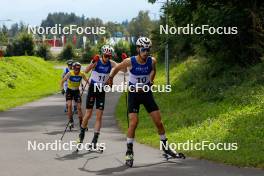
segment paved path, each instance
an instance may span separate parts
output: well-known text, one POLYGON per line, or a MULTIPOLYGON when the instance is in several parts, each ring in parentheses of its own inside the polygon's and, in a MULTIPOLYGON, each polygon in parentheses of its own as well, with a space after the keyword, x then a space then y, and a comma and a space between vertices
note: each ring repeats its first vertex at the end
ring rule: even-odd
MULTIPOLYGON (((103 128, 100 137, 100 142, 106 143, 106 151, 102 154, 83 151, 77 154, 72 153, 72 151, 27 151, 27 140, 41 142, 53 142, 61 138, 61 134, 65 127, 66 117, 63 111, 65 103, 63 96, 59 94, 51 96, 29 104, 15 108, 0 113, 0 174, 2 176, 56 176, 60 175, 64 176, 101 175, 138 175, 151 176, 160 175, 165 176, 169 175, 178 176, 206 176, 222 176, 226 175, 231 176, 264 176, 264 170, 238 168, 215 163, 203 160, 198 160, 189 158, 185 160, 172 160, 168 162, 161 157, 161 151, 136 143, 135 146, 135 162, 134 168, 127 168, 124 164, 124 155, 126 148, 126 140, 125 135, 120 132, 117 126, 114 116, 114 110, 120 94, 116 93, 107 93, 106 106, 103 121, 103 128)), ((66 133, 63 143, 68 141, 77 139, 78 133, 77 128, 75 131, 66 133)), ((86 134, 86 142, 90 142, 92 135, 92 127, 94 123, 94 116, 92 122, 89 126, 91 130, 86 134)), ((119 77, 120 81, 123 77, 119 77)))

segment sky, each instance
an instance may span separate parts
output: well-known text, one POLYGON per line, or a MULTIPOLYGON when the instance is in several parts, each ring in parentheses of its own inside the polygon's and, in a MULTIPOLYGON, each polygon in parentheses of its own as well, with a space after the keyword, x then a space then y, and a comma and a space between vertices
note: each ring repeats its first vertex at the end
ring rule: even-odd
POLYGON ((147 0, 1 0, 0 21, 0 25, 6 24, 8 26, 13 23, 22 21, 26 24, 35 25, 40 25, 41 21, 47 17, 48 13, 57 12, 73 12, 77 15, 81 16, 82 14, 86 17, 97 17, 101 18, 104 22, 109 21, 117 22, 121 22, 127 19, 130 20, 137 15, 140 10, 148 10, 152 19, 159 18, 161 4, 157 3, 153 5, 147 2, 147 0), (4 19, 10 19, 13 21, 7 22, 3 22, 4 19))

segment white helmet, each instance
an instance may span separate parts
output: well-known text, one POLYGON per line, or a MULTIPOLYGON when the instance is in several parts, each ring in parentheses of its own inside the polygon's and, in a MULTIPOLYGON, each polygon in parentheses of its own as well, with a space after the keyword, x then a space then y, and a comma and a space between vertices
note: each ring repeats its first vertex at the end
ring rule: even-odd
POLYGON ((152 47, 152 43, 150 39, 146 37, 142 37, 138 38, 138 40, 136 42, 136 46, 146 48, 151 48, 152 47))
POLYGON ((81 64, 78 62, 74 62, 73 65, 73 67, 80 66, 81 68, 81 64))
POLYGON ((107 55, 112 55, 112 54, 114 51, 114 49, 109 45, 104 45, 101 49, 101 53, 107 55))

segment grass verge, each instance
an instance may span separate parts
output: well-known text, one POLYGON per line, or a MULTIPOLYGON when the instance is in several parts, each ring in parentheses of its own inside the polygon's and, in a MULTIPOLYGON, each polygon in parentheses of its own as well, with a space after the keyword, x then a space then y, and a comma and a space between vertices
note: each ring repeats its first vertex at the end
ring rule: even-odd
POLYGON ((53 65, 44 61, 43 59, 37 57, 25 56, 21 56, 17 57, 6 57, 1 59, 0 62, 0 112, 8 109, 40 98, 54 93, 59 90, 59 82, 61 74, 61 70, 55 70, 53 65))
MULTIPOLYGON (((181 151, 189 156, 211 160, 228 164, 246 167, 255 167, 264 168, 264 90, 264 75, 263 77, 264 63, 248 68, 233 67, 225 68, 218 66, 214 66, 201 59, 191 58, 182 63, 174 63, 170 69, 171 77, 172 92, 168 93, 155 93, 154 96, 161 110, 163 122, 164 122, 167 136, 170 142, 179 143, 184 143, 188 141, 193 141, 193 143, 199 143, 203 141, 208 141, 214 143, 237 143, 238 149, 233 151, 215 150, 206 149, 202 151, 196 150, 181 151)), ((139 124, 136 133, 136 139, 138 142, 159 148, 159 137, 151 120, 142 106, 139 115, 139 124)), ((124 132, 127 128, 125 102, 124 94, 121 97, 116 109, 116 115, 119 125, 124 132)), ((163 64, 158 69, 156 84, 165 84, 163 64)))

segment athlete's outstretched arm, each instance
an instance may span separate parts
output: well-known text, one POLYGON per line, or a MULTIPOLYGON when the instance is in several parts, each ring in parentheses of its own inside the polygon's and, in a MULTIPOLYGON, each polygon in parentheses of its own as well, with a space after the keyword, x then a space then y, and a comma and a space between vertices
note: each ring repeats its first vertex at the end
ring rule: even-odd
POLYGON ((96 63, 91 62, 85 69, 84 71, 85 73, 89 73, 96 65, 96 63))
POLYGON ((113 68, 111 72, 109 77, 112 78, 121 70, 124 71, 131 65, 131 61, 130 58, 128 58, 124 60, 120 63, 116 65, 117 66, 113 68))
MULTIPOLYGON (((111 72, 112 72, 114 68, 118 65, 118 63, 112 60, 110 60, 112 69, 111 72)), ((121 69, 120 71, 125 72, 126 74, 127 70, 125 67, 125 69, 121 69)), ((111 73, 110 72, 110 74, 111 74, 111 73)))
POLYGON ((150 79, 151 83, 154 83, 154 81, 156 73, 156 64, 157 62, 155 58, 153 56, 152 59, 152 68, 153 68, 150 74, 150 79))

